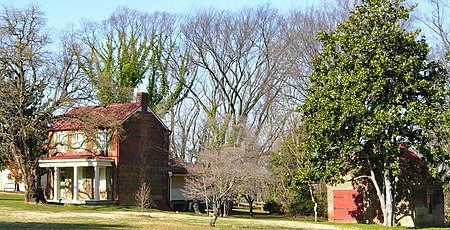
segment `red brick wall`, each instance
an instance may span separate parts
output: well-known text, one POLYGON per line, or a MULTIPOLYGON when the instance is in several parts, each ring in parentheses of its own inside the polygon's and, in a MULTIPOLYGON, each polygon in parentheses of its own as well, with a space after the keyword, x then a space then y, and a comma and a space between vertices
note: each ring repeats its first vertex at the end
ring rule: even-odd
POLYGON ((124 131, 121 138, 118 161, 117 174, 117 192, 119 204, 135 204, 134 194, 140 185, 140 179, 144 174, 146 183, 151 185, 152 190, 151 195, 153 200, 167 200, 167 187, 168 179, 166 173, 168 158, 168 143, 169 131, 164 128, 156 117, 152 113, 140 112, 129 118, 123 125, 124 131))
MULTIPOLYGON (((77 149, 72 149, 72 136, 77 130, 71 130, 69 131, 52 131, 48 133, 49 145, 49 157, 53 157, 57 155, 57 154, 62 155, 70 156, 83 155, 89 155, 93 154, 96 155, 100 155, 100 153, 94 146, 92 139, 92 137, 87 139, 85 144, 85 148, 83 150, 77 149), (66 151, 57 153, 55 147, 55 139, 54 132, 65 132, 67 136, 66 151)), ((116 160, 118 149, 118 131, 113 131, 112 134, 111 143, 105 156, 112 158, 116 160)))

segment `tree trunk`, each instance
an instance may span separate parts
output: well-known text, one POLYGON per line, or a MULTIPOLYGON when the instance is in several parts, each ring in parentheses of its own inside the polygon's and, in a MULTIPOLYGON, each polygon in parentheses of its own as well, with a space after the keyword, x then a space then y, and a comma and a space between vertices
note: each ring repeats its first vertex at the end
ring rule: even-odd
POLYGON ((213 204, 213 216, 209 224, 210 226, 215 227, 215 224, 217 219, 219 215, 219 213, 220 205, 215 202, 213 204))
POLYGON ((394 212, 395 214, 395 202, 394 204, 395 195, 393 191, 391 176, 391 174, 390 170, 386 169, 383 172, 384 191, 381 191, 379 184, 377 183, 375 175, 371 169, 371 177, 370 177, 376 189, 378 198, 380 202, 381 212, 382 210, 383 216, 383 225, 386 226, 391 227, 395 225, 394 212))
POLYGON ((317 215, 318 217, 318 214, 317 209, 318 205, 315 198, 312 185, 310 184, 308 184, 309 190, 311 197, 312 201, 314 204, 314 210, 315 222, 319 221, 318 220, 317 215))
POLYGON ((252 217, 253 217, 253 200, 252 200, 248 202, 249 204, 249 216, 252 217))
POLYGON ((249 205, 249 216, 252 217, 253 217, 253 205, 254 199, 252 199, 251 195, 244 195, 244 197, 248 203, 249 205))
POLYGON ((201 212, 199 207, 199 203, 197 199, 194 199, 193 202, 193 207, 195 214, 200 215, 201 215, 201 212))
POLYGON ((224 209, 223 208, 224 213, 223 211, 223 216, 224 216, 228 217, 232 215, 232 211, 233 205, 232 201, 231 201, 228 199, 226 199, 223 205, 224 209))
POLYGON ((23 180, 25 188, 25 202, 28 203, 34 201, 36 188, 35 173, 34 175, 35 170, 31 169, 31 166, 25 166, 26 170, 25 170, 22 172, 23 176, 23 180))
POLYGON ((370 178, 376 190, 377 196, 379 200, 381 210, 383 214, 383 225, 391 227, 395 225, 394 212, 395 214, 395 194, 393 191, 392 183, 391 172, 388 168, 388 163, 384 163, 384 169, 381 176, 384 184, 384 192, 378 183, 375 173, 371 165, 370 159, 368 157, 368 166, 370 170, 370 178))
POLYGON ((392 186, 391 175, 390 170, 385 169, 384 172, 384 177, 386 200, 386 205, 385 209, 383 213, 384 219, 384 225, 387 226, 391 227, 395 225, 394 214, 394 209, 395 205, 394 202, 394 198, 395 194, 393 192, 392 186))

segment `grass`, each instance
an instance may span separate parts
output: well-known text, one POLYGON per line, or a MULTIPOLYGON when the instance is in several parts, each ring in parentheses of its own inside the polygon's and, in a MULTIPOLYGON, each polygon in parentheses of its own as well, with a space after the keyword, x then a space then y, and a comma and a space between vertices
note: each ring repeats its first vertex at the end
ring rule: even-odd
MULTIPOLYGON (((191 230, 208 228, 209 218, 205 216, 197 216, 192 213, 177 214, 173 212, 168 212, 152 209, 147 212, 147 216, 140 216, 137 207, 132 206, 102 205, 73 205, 25 204, 23 194, 0 192, 0 229, 126 229, 137 228, 144 229, 173 230, 182 229, 191 230)), ((254 209, 254 218, 248 218, 248 208, 235 208, 233 211, 233 216, 228 218, 218 218, 215 229, 307 229, 309 224, 313 224, 313 218, 309 217, 295 218, 280 216, 275 216, 259 209, 254 209)), ((394 230, 407 229, 402 227, 388 228, 375 225, 329 223, 322 219, 319 224, 325 224, 331 227, 334 226, 345 229, 385 230, 384 229, 394 230)), ((444 228, 426 228, 430 230, 440 230, 444 228)))
POLYGON ((0 207, 12 208, 16 210, 28 211, 55 212, 65 212, 69 211, 78 212, 99 212, 122 211, 136 211, 137 209, 136 207, 132 206, 105 205, 67 205, 65 206, 61 204, 43 205, 45 204, 28 204, 24 203, 24 195, 20 193, 10 192, 0 192, 0 207))

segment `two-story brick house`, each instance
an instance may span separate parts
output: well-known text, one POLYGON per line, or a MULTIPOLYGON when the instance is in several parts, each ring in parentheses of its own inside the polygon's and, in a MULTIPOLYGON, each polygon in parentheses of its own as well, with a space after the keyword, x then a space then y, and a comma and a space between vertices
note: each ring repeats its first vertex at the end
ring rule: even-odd
POLYGON ((48 129, 49 141, 49 147, 48 156, 39 160, 39 168, 45 168, 47 175, 47 183, 44 189, 48 202, 73 203, 104 203, 135 204, 135 193, 143 182, 151 186, 151 198, 155 201, 165 201, 159 203, 165 203, 168 199, 168 179, 167 171, 169 156, 169 139, 170 131, 163 123, 148 107, 147 94, 139 92, 134 103, 113 104, 105 106, 83 106, 74 108, 64 115, 48 129))

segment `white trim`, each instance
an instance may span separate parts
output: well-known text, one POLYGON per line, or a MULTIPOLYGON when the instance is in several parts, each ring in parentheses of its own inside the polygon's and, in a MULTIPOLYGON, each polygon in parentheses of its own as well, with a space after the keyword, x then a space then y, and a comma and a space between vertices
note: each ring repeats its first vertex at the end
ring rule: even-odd
POLYGON ((60 194, 60 190, 59 173, 59 169, 58 167, 54 167, 53 176, 53 200, 56 201, 59 199, 60 194))
POLYGON ((95 163, 94 170, 94 200, 100 200, 99 183, 99 175, 100 177, 99 170, 99 166, 96 164, 95 163))
POLYGON ((113 161, 115 160, 109 159, 55 159, 51 160, 39 160, 39 167, 43 168, 54 167, 75 167, 73 166, 81 167, 98 166, 102 166, 106 167, 107 166, 112 166, 113 161))
POLYGON ((54 131, 53 135, 55 148, 55 152, 59 152, 63 153, 68 151, 69 147, 68 145, 69 141, 69 132, 67 131, 54 131))
POLYGON ((71 198, 75 201, 78 200, 78 189, 79 191, 78 184, 78 166, 74 166, 73 169, 73 177, 72 181, 73 187, 73 198, 71 198))

